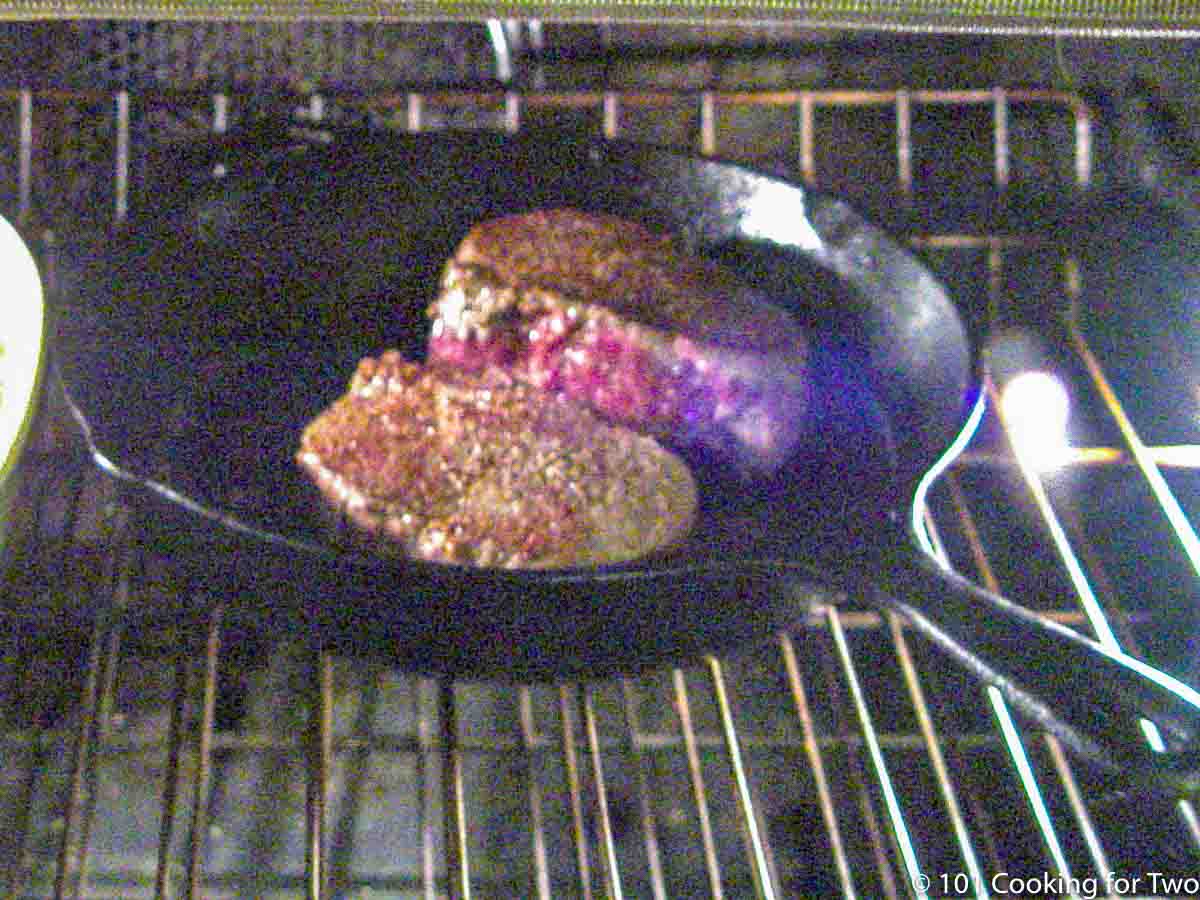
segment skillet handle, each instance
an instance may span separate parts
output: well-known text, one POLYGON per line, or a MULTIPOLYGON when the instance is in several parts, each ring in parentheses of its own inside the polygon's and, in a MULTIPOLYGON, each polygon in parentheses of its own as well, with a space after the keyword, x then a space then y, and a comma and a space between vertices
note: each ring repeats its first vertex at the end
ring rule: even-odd
POLYGON ((1143 716, 1156 723, 1169 749, 1195 748, 1200 728, 1200 693, 1177 680, 1122 653, 1112 652, 1065 626, 1042 617, 949 571, 905 540, 896 542, 888 559, 869 578, 852 575, 847 578, 875 604, 898 611, 920 632, 976 676, 1000 689, 1013 708, 1082 755, 1113 768, 1154 766, 1163 759, 1150 751, 1138 721, 1143 716))

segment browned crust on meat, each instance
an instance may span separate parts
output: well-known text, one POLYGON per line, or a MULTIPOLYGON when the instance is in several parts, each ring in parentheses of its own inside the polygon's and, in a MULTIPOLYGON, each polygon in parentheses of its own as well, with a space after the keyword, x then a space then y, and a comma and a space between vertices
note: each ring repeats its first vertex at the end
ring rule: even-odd
POLYGON ((586 566, 627 561, 671 546, 689 531, 696 511, 696 486, 685 464, 650 438, 605 423, 562 398, 515 382, 495 368, 474 374, 443 369, 424 369, 391 352, 361 362, 347 393, 312 422, 303 433, 297 459, 326 497, 362 529, 384 536, 417 558, 482 566, 537 567, 586 566))
POLYGON ((575 301, 605 308, 625 320, 660 331, 756 354, 790 354, 803 352, 803 338, 788 314, 755 296, 722 268, 679 250, 672 239, 618 217, 560 208, 502 217, 477 224, 456 249, 453 264, 486 268, 503 283, 521 289, 525 303, 542 291, 549 302, 559 305, 575 301))

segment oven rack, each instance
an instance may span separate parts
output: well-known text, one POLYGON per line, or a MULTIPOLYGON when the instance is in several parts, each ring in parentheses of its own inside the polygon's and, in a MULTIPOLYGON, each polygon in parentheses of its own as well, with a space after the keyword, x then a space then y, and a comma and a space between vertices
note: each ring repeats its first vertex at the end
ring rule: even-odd
MULTIPOLYGON (((1162 808, 1125 798, 1065 754, 1054 739, 1015 723, 998 693, 971 683, 891 614, 880 615, 845 597, 815 597, 808 623, 768 646, 681 670, 579 685, 504 686, 429 680, 264 640, 227 624, 220 597, 210 599, 208 617, 153 636, 126 627, 121 609, 165 593, 204 591, 177 579, 139 543, 137 523, 85 458, 51 391, 39 436, 23 463, 27 557, 4 573, 0 892, 9 897, 258 896, 998 896, 1043 878, 1082 896, 1132 885, 1150 894, 1150 874, 1194 872, 1200 829, 1191 804, 1162 808), (22 605, 47 598, 95 608, 92 632, 81 636, 20 618, 22 605), (359 822, 373 790, 385 813, 359 822), (258 842, 234 850, 239 827, 258 842), (487 796, 491 777, 507 786, 487 796)), ((520 128, 582 119, 604 136, 668 138, 690 149, 782 168, 815 187, 851 189, 858 174, 825 137, 830 120, 882 127, 887 137, 865 171, 891 170, 892 203, 919 203, 942 176, 957 189, 1002 191, 1031 176, 1088 185, 1096 175, 1093 111, 1076 97, 1047 90, 561 91, 456 90, 284 97, 284 115, 298 140, 319 140, 323 129, 346 123, 414 131, 450 127, 520 128), (964 119, 977 171, 968 174, 927 137, 964 119), (1033 108, 1037 135, 1069 136, 1069 150, 1048 161, 1026 147, 1033 108)), ((60 235, 129 215, 150 152, 203 134, 231 132, 261 112, 255 101, 229 94, 0 91, 0 121, 11 152, 0 163, 0 204, 41 250, 53 294, 53 247, 60 235)), ((1054 618, 1136 654, 1161 625, 1160 609, 1121 595, 1102 548, 1088 541, 1083 504, 1014 455, 995 417, 935 490, 925 524, 937 553, 991 588, 1023 596, 1032 576, 1054 618), (1013 551, 1004 529, 1033 535, 1038 552, 1013 551), (1011 506, 992 522, 996 492, 1011 506)), ((1071 252, 1050 235, 964 227, 904 234, 962 294, 978 301, 973 326, 982 328, 1023 303, 1014 269, 1052 272, 1057 320, 1113 442, 1074 449, 1066 472, 1114 471, 1142 486, 1182 547, 1196 539, 1162 468, 1184 476, 1198 465, 1192 445, 1146 446, 1069 310, 1082 294, 1071 252)))

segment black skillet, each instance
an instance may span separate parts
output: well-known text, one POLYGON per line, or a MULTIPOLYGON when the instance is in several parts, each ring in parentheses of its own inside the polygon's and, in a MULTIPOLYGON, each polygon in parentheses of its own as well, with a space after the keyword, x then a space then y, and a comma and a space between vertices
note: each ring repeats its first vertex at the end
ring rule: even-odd
MULTIPOLYGON (((1136 754, 1135 713, 1152 715, 1176 747, 1191 739, 1200 711, 1180 684, 1158 685, 1071 632, 942 570, 918 548, 910 519, 919 482, 964 429, 977 392, 977 355, 945 290, 915 258, 841 202, 736 166, 633 145, 600 143, 556 134, 403 136, 354 132, 288 148, 242 143, 213 148, 198 171, 174 170, 107 242, 65 248, 60 257, 57 356, 62 381, 98 461, 143 500, 149 537, 191 564, 200 597, 227 596, 247 621, 311 633, 340 651, 382 653, 403 666, 464 676, 551 678, 628 672, 764 639, 803 616, 815 590, 830 598, 844 592, 902 612, 960 663, 1003 690, 1013 704, 1086 753, 1136 754), (775 479, 746 485, 711 460, 694 460, 703 496, 702 518, 690 542, 668 556, 611 568, 552 572, 475 571, 417 563, 365 552, 334 523, 291 458, 302 426, 342 391, 357 359, 391 346, 420 357, 428 325, 424 317, 441 265, 472 222, 499 214, 560 205, 606 211, 674 232, 795 313, 813 337, 813 407, 797 457, 775 479)), ((147 609, 146 616, 178 614, 176 609, 147 609)))

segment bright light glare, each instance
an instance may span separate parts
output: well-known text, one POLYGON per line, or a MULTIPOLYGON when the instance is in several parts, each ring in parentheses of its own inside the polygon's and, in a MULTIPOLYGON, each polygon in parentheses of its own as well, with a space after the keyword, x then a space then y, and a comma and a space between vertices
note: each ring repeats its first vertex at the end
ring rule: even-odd
POLYGON ((746 236, 788 244, 795 244, 802 249, 813 251, 822 247, 822 241, 809 220, 804 204, 804 195, 795 187, 785 183, 763 179, 758 184, 751 202, 747 204, 740 225, 746 236))
POLYGON ((7 221, 0 219, 0 272, 4 285, 3 315, 0 319, 0 481, 9 466, 15 462, 16 445, 28 418, 36 384, 43 338, 43 294, 37 267, 23 240, 7 221))
POLYGON ((1069 414, 1069 397, 1065 385, 1057 376, 1041 371, 1029 371, 1017 375, 1004 386, 1000 400, 1001 412, 1016 452, 1038 471, 1049 471, 1059 466, 1066 460, 1068 448, 1067 425, 1069 414))

